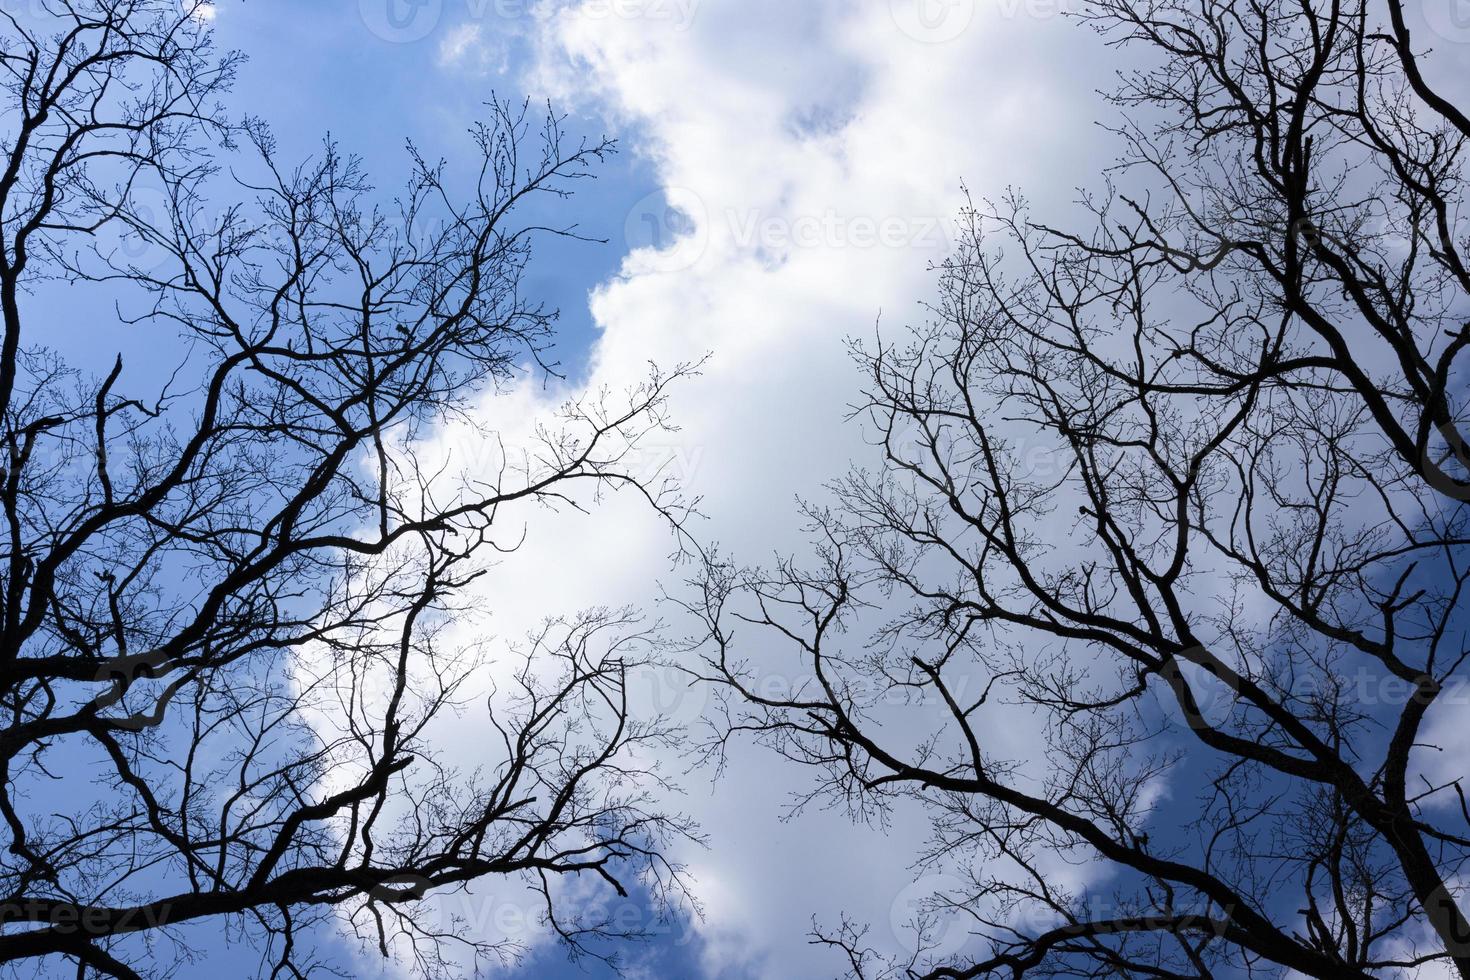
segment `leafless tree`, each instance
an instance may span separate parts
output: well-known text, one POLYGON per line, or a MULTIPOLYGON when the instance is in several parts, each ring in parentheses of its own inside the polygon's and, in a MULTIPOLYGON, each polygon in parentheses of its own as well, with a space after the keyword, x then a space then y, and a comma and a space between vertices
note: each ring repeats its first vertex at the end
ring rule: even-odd
POLYGON ((881 438, 883 466, 839 481, 830 507, 810 507, 821 559, 762 571, 712 565, 696 608, 710 628, 701 675, 726 695, 709 749, 750 735, 821 773, 814 793, 878 820, 894 806, 927 806, 934 819, 922 862, 957 875, 916 916, 917 950, 895 961, 854 921, 821 928, 814 941, 832 944, 857 976, 988 977, 1470 977, 1464 891, 1470 820, 1463 787, 1470 526, 1465 365, 1470 344, 1470 240, 1463 225, 1467 112, 1436 88, 1398 0, 1096 0, 1081 17, 1139 59, 1116 93, 1124 155, 1101 191, 1084 197, 1083 235, 1039 223, 1017 195, 967 211, 929 323, 903 341, 854 344, 869 390, 857 413, 881 438), (937 943, 936 928, 958 916, 967 931, 961 950, 937 943), (792 655, 769 667, 772 645, 792 655))
POLYGON ((584 506, 606 491, 638 493, 677 526, 686 514, 676 492, 633 456, 640 435, 665 428, 664 392, 684 368, 576 405, 518 449, 497 444, 482 420, 487 451, 466 465, 421 451, 431 423, 475 424, 474 399, 542 361, 556 316, 524 296, 521 281, 537 234, 577 234, 522 219, 527 203, 565 197, 613 147, 608 142, 569 144, 556 118, 493 102, 463 189, 411 149, 412 178, 396 202, 377 204, 358 163, 330 146, 308 165, 284 167, 263 123, 231 121, 222 103, 241 58, 216 51, 197 4, 175 0, 48 0, 1 12, 0 349, 0 509, 0 810, 9 844, 0 860, 0 960, 18 977, 67 966, 80 976, 166 976, 191 955, 191 924, 255 942, 263 975, 296 978, 328 969, 310 929, 342 927, 423 974, 456 974, 515 951, 505 937, 482 936, 425 913, 429 899, 493 875, 540 890, 548 923, 575 950, 602 956, 627 924, 582 916, 559 900, 558 880, 577 875, 624 894, 636 882, 656 899, 683 880, 660 850, 689 827, 651 802, 661 780, 646 752, 670 736, 660 719, 630 716, 627 679, 656 646, 649 626, 628 613, 600 610, 550 622, 522 648, 463 638, 461 590, 520 540, 523 507, 584 506), (106 349, 118 328, 147 337, 152 353, 140 371, 108 356, 95 373, 50 349, 70 301, 118 309, 115 323, 78 325, 88 350, 106 349), (442 758, 428 735, 449 722, 475 735, 471 760, 442 758))

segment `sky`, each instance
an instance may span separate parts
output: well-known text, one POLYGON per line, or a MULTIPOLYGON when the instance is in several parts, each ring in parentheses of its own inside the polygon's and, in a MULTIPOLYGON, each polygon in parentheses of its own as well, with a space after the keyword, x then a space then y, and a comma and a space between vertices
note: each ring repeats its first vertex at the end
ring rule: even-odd
MULTIPOLYGON (((703 501, 701 536, 740 547, 742 561, 761 562, 801 541, 796 504, 869 452, 861 427, 843 423, 857 386, 842 340, 914 321, 948 247, 965 180, 975 189, 1080 184, 1106 151, 1090 123, 1108 69, 1088 52, 1095 39, 1058 18, 965 5, 920 11, 903 5, 746 0, 742 3, 702 3, 685 18, 671 5, 649 7, 646 17, 608 6, 563 7, 534 26, 521 84, 558 105, 595 116, 628 141, 647 183, 662 193, 627 214, 626 252, 614 276, 598 279, 584 300, 596 329, 583 380, 587 388, 621 388, 643 377, 649 358, 666 365, 712 355, 701 376, 675 391, 670 409, 681 433, 656 451, 703 501), (639 240, 641 228, 677 234, 639 240)), ((919 899, 944 882, 943 874, 911 869, 927 827, 922 813, 896 813, 888 832, 852 824, 842 811, 787 812, 810 776, 742 746, 718 783, 702 770, 685 776, 682 807, 697 819, 713 845, 684 853, 705 911, 690 943, 697 971, 658 961, 652 975, 783 980, 836 974, 839 964, 806 940, 814 919, 831 924, 844 912, 869 923, 884 947, 900 945, 919 899)), ((557 601, 566 607, 629 602, 648 608, 672 576, 666 558, 672 542, 632 499, 609 501, 590 514, 533 520, 525 547, 483 585, 497 631, 511 636, 557 601)), ((446 2, 439 27, 415 43, 454 55, 444 72, 483 86, 485 65, 499 60, 502 24, 446 2)), ((482 412, 500 428, 547 414, 563 391, 489 399, 482 412)), ((648 696, 692 722, 703 696, 670 677, 648 696)), ((471 437, 447 431, 446 452, 474 453, 471 437)))
MULTIPOLYGON (((287 158, 314 154, 328 133, 390 189, 407 174, 406 140, 451 161, 468 147, 465 132, 489 96, 552 102, 573 134, 616 136, 622 150, 568 206, 582 233, 606 243, 548 242, 534 261, 529 287, 563 312, 558 348, 564 379, 536 378, 480 402, 479 415, 515 442, 571 395, 637 383, 650 361, 668 366, 710 355, 702 374, 675 389, 670 410, 681 431, 650 448, 650 465, 669 467, 702 502, 698 534, 753 563, 793 551, 801 537, 796 498, 821 498, 822 484, 873 453, 860 423, 844 421, 858 386, 842 342, 921 321, 967 188, 981 198, 1020 188, 1044 217, 1065 223, 1079 187, 1092 183, 1118 150, 1098 121, 1113 118, 1102 97, 1120 63, 1094 34, 1063 16, 1068 0, 218 0, 214 21, 221 45, 248 53, 232 105, 268 119, 287 158)), ((923 813, 896 811, 888 828, 856 825, 838 810, 789 811, 810 776, 757 751, 740 750, 718 781, 705 769, 683 774, 676 806, 697 819, 714 846, 684 851, 705 916, 673 921, 629 960, 630 976, 781 980, 836 975, 840 964, 806 942, 812 920, 833 924, 843 912, 872 925, 875 944, 900 946, 917 897, 944 885, 944 871, 912 868, 926 831, 923 813)), ((480 583, 478 595, 498 635, 518 636, 544 616, 599 605, 635 604, 659 616, 661 589, 677 584, 669 536, 635 500, 612 498, 585 514, 523 514, 527 543, 480 583)), ((523 895, 494 883, 476 893, 472 921, 524 934, 531 955, 512 975, 549 979, 601 974, 594 966, 572 964, 528 921, 523 895)), ((1445 43, 1435 70, 1451 73, 1470 67, 1470 22, 1429 4, 1425 26, 1445 43)), ((692 722, 704 695, 661 675, 649 680, 646 698, 692 722)), ((446 428, 433 441, 449 457, 477 452, 464 429, 446 428)), ((393 977, 392 967, 360 960, 359 975, 393 977)))
MULTIPOLYGON (((1064 21, 1055 0, 925 0, 909 3, 880 0, 591 0, 585 4, 520 0, 370 0, 306 4, 221 0, 215 20, 221 42, 252 54, 236 92, 241 106, 261 106, 285 148, 311 152, 325 130, 384 177, 402 173, 404 138, 452 161, 464 129, 488 94, 551 101, 573 132, 616 136, 623 151, 570 206, 584 231, 607 245, 573 244, 538 254, 531 284, 562 310, 565 383, 533 381, 482 404, 482 415, 503 432, 524 432, 578 390, 636 384, 651 360, 665 366, 710 355, 702 375, 675 390, 670 411, 681 432, 651 449, 650 465, 668 465, 703 502, 699 533, 707 542, 739 543, 742 561, 761 562, 801 541, 796 497, 811 497, 870 450, 860 426, 843 421, 858 387, 843 340, 916 322, 950 243, 965 184, 980 195, 1022 185, 1067 205, 1070 188, 1085 182, 1110 152, 1094 125, 1110 69, 1092 33, 1064 21)), ((911 869, 926 828, 922 813, 897 813, 888 834, 854 824, 840 811, 787 812, 809 777, 759 752, 742 750, 718 782, 704 769, 685 774, 677 807, 696 818, 713 845, 684 852, 705 917, 679 920, 627 961, 636 976, 780 980, 836 974, 839 965, 806 941, 814 921, 833 923, 842 912, 871 923, 881 945, 897 948, 921 898, 945 881, 943 873, 911 869)), ((631 602, 660 616, 659 592, 686 572, 669 568, 670 537, 634 500, 611 499, 587 514, 530 515, 526 544, 483 583, 484 603, 497 635, 516 636, 545 615, 631 602)), ((468 900, 471 921, 521 922, 526 901, 509 885, 489 884, 468 900)), ((704 694, 663 675, 648 680, 647 698, 687 722, 697 719, 704 694)), ((597 974, 590 965, 570 966, 527 924, 528 978, 597 974)), ((477 448, 463 431, 441 433, 445 452, 473 459, 477 448)), ((357 968, 376 976, 380 965, 364 959, 357 968)))

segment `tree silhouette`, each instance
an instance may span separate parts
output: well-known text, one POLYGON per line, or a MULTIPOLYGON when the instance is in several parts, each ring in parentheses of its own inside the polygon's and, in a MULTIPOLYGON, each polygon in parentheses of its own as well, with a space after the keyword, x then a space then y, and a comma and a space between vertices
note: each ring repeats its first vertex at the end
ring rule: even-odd
POLYGON ((1017 195, 967 210, 962 243, 943 269, 932 321, 903 341, 854 344, 869 387, 858 413, 880 436, 883 466, 838 481, 831 508, 810 507, 821 559, 762 571, 712 564, 695 608, 710 628, 701 676, 725 694, 709 750, 751 735, 821 774, 816 791, 876 820, 894 806, 919 804, 934 817, 924 860, 958 878, 919 909, 916 950, 898 961, 880 954, 855 921, 819 932, 861 977, 1325 977, 1470 976, 1470 931, 1462 893, 1470 836, 1460 748, 1436 743, 1464 731, 1468 550, 1465 356, 1470 345, 1470 244, 1463 223, 1467 113, 1434 88, 1399 1, 1314 4, 1280 0, 1098 0, 1080 18, 1139 58, 1114 95, 1124 156, 1101 191, 1083 197, 1089 229, 1079 234, 1040 223, 1017 195), (793 684, 772 684, 754 649, 789 649, 793 684), (938 943, 943 922, 966 931, 961 951, 938 943))
MULTIPOLYGON (((657 899, 683 880, 659 849, 688 826, 651 802, 659 778, 643 750, 670 737, 660 719, 629 716, 628 679, 655 647, 650 629, 627 612, 596 611, 553 621, 511 655, 451 630, 463 589, 520 539, 525 506, 583 505, 601 492, 632 491, 678 526, 686 509, 632 454, 641 435, 664 428, 664 392, 684 368, 567 408, 528 445, 471 462, 420 458, 425 426, 446 419, 473 424, 472 400, 547 352, 555 315, 524 296, 522 281, 536 234, 572 234, 519 218, 531 200, 564 197, 614 148, 607 141, 569 145, 557 119, 496 101, 474 136, 472 179, 457 193, 439 167, 412 153, 412 177, 392 208, 376 207, 359 163, 328 146, 317 160, 286 168, 262 122, 232 122, 221 105, 241 58, 216 52, 198 4, 164 0, 52 0, 0 15, 4 96, 0 175, 0 440, 0 498, 5 530, 0 560, 0 806, 9 845, 0 860, 0 960, 22 976, 70 962, 80 976, 162 976, 191 952, 188 926, 208 919, 258 945, 264 974, 300 977, 324 965, 306 930, 320 922, 341 924, 425 975, 515 953, 506 937, 480 936, 427 914, 427 899, 492 875, 521 880, 542 893, 548 923, 574 950, 608 956, 599 939, 627 934, 628 924, 581 915, 556 900, 556 879, 581 874, 623 894, 636 881, 657 899), (120 357, 95 378, 49 347, 61 284, 117 303, 119 325, 159 346, 139 376, 120 357), (473 772, 440 758, 429 735, 452 716, 479 732, 473 772)), ((101 327, 85 326, 89 350, 110 344, 101 327)))

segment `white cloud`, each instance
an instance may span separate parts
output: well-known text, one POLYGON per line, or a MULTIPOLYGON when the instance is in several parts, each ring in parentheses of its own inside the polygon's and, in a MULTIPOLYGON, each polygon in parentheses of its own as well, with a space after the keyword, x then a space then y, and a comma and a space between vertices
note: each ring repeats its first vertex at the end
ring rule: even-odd
POLYGON ((517 22, 511 18, 500 18, 492 21, 468 20, 446 30, 439 42, 436 54, 436 62, 439 68, 469 75, 503 74, 507 70, 511 48, 517 37, 517 22))
POLYGON ((462 24, 448 31, 440 42, 438 53, 438 61, 441 66, 457 65, 462 62, 470 51, 482 43, 483 37, 483 29, 481 25, 472 22, 462 24))
MULTIPOLYGON (((944 257, 948 224, 961 205, 960 180, 984 194, 1020 183, 1039 201, 1062 200, 1095 169, 1097 90, 1107 82, 1095 37, 1033 6, 949 3, 914 11, 886 3, 792 3, 787 0, 703 0, 686 19, 606 15, 603 5, 569 6, 540 22, 538 88, 562 103, 576 101, 638 132, 674 211, 656 196, 629 215, 629 239, 644 243, 590 299, 600 329, 587 387, 623 388, 644 376, 649 359, 667 365, 714 352, 704 375, 682 386, 671 405, 691 493, 704 497, 704 535, 738 547, 741 559, 760 562, 800 540, 794 496, 811 494, 866 452, 859 426, 841 421, 858 383, 844 356, 842 338, 914 321, 933 281, 926 267, 944 257), (956 31, 933 21, 947 11, 968 18, 956 31)), ((838 964, 805 942, 811 917, 832 924, 842 911, 873 924, 872 940, 885 944, 926 828, 922 814, 905 810, 886 834, 852 826, 842 813, 817 811, 779 822, 790 792, 808 786, 810 775, 748 750, 713 788, 696 772, 681 806, 692 810, 716 846, 689 854, 709 917, 704 929, 711 977, 742 966, 769 980, 835 974, 838 964)), ((634 500, 614 501, 590 515, 532 516, 526 545, 485 582, 483 595, 504 637, 546 613, 629 601, 651 606, 667 570, 668 539, 634 500)), ((555 402, 528 389, 485 403, 484 414, 498 428, 518 429, 555 402)), ((476 39, 453 35, 440 51, 454 59, 476 39)))

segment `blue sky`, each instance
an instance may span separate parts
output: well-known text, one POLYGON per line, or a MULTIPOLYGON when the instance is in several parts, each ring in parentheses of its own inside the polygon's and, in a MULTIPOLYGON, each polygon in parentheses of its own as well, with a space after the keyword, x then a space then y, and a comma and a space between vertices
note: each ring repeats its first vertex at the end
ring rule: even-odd
MULTIPOLYGON (((215 21, 218 46, 248 53, 228 109, 266 118, 277 138, 281 159, 293 163, 319 154, 328 136, 345 152, 362 157, 383 201, 388 201, 410 173, 405 143, 411 140, 427 158, 468 159, 474 153, 467 132, 492 94, 504 99, 533 98, 533 114, 546 103, 523 85, 528 48, 517 40, 515 57, 490 73, 443 64, 442 34, 456 25, 447 18, 440 29, 412 42, 385 40, 370 29, 370 4, 356 0, 222 0, 215 21)), ((610 123, 583 105, 565 121, 569 139, 619 137, 622 151, 608 159, 576 198, 526 215, 562 225, 575 220, 581 235, 608 240, 603 244, 545 237, 528 278, 528 290, 563 313, 555 351, 563 371, 573 380, 584 372, 594 333, 586 296, 596 284, 615 275, 626 251, 650 225, 627 220, 638 201, 657 195, 656 177, 630 131, 614 131, 610 123)), ((57 284, 42 284, 38 298, 49 305, 56 326, 47 341, 84 370, 106 370, 116 352, 123 353, 132 379, 162 378, 183 354, 160 347, 156 332, 118 325, 106 290, 77 291, 57 284)), ((622 963, 662 976, 687 976, 696 973, 698 938, 685 919, 660 920, 637 895, 617 905, 621 917, 646 924, 654 940, 622 954, 622 963)), ((201 954, 180 975, 234 976, 258 964, 247 945, 225 943, 217 922, 186 929, 182 936, 201 954)), ((591 959, 573 965, 558 945, 534 945, 515 975, 546 978, 608 976, 612 972, 591 959)), ((471 919, 491 929, 536 915, 519 894, 497 897, 493 893, 466 900, 471 919)), ((325 949, 334 949, 342 966, 365 975, 379 966, 328 934, 318 936, 325 949)), ((525 26, 496 20, 509 41, 525 26)), ((56 976, 72 974, 58 963, 56 976)), ((398 975, 383 967, 384 978, 398 975)))
MULTIPOLYGON (((468 150, 466 128, 483 116, 482 106, 492 93, 508 99, 538 98, 524 83, 525 62, 529 55, 521 17, 493 17, 487 27, 505 40, 510 55, 500 71, 485 72, 444 64, 444 38, 465 23, 478 24, 471 12, 482 7, 457 1, 416 7, 412 0, 317 0, 311 3, 288 3, 281 0, 222 0, 216 20, 218 43, 250 55, 235 92, 235 106, 269 120, 287 159, 316 153, 328 133, 344 151, 361 155, 381 192, 391 193, 409 172, 404 143, 412 140, 428 158, 454 159, 468 150), (378 6, 414 11, 421 20, 439 8, 435 29, 412 41, 383 40, 369 24, 378 6)), ((592 336, 585 295, 597 283, 614 273, 626 248, 625 219, 634 203, 657 189, 656 176, 637 152, 636 133, 617 131, 594 111, 566 106, 568 133, 595 139, 604 134, 621 139, 622 151, 601 166, 599 179, 560 213, 562 222, 571 214, 587 235, 609 241, 601 245, 547 239, 527 285, 565 314, 560 338, 568 368, 576 369, 584 359, 592 336)))
MULTIPOLYGON (((563 315, 558 351, 567 381, 533 380, 481 403, 479 414, 514 443, 569 395, 637 383, 651 361, 667 366, 711 354, 703 376, 676 391, 671 408, 681 432, 651 449, 650 463, 677 474, 703 502, 705 537, 739 546, 744 560, 761 561, 802 539, 794 497, 811 495, 869 451, 861 427, 843 421, 858 384, 843 352, 843 339, 921 320, 967 184, 979 197, 1022 186, 1042 215, 1061 223, 1115 149, 1094 120, 1107 117, 1097 90, 1110 86, 1117 63, 1091 33, 1066 22, 1055 0, 276 0, 220 0, 214 20, 220 45, 249 53, 231 107, 266 117, 287 160, 317 154, 326 135, 364 159, 385 200, 408 174, 404 140, 452 163, 468 146, 465 133, 489 95, 554 102, 572 135, 616 136, 622 148, 562 211, 604 244, 545 241, 527 285, 563 315)), ((629 959, 632 977, 793 980, 836 973, 832 960, 805 941, 813 917, 830 924, 845 912, 872 924, 875 945, 901 945, 915 894, 946 882, 946 867, 913 868, 926 828, 922 813, 898 811, 887 828, 855 827, 842 811, 789 809, 808 775, 738 748, 724 779, 692 771, 674 805, 697 818, 717 848, 684 850, 706 918, 678 921, 629 959)), ((515 635, 545 615, 627 602, 657 611, 661 582, 673 581, 667 536, 636 502, 611 498, 587 513, 513 515, 527 529, 526 545, 479 586, 499 635, 515 635)), ((165 362, 148 339, 117 330, 115 344, 96 344, 94 326, 110 324, 106 302, 56 294, 56 344, 85 362, 124 349, 154 367, 165 362)), ((556 980, 606 972, 568 963, 556 946, 535 941, 519 976, 556 980)), ((703 694, 655 677, 645 696, 691 722, 704 705, 703 694)), ((180 975, 236 975, 206 927, 196 939, 216 954, 180 975)), ((1024 724, 992 733, 999 750, 1024 755, 1038 735, 1024 724)), ((496 900, 492 886, 471 916, 492 926, 521 899, 496 900)), ((448 426, 434 447, 447 454, 475 452, 469 433, 448 426)), ((1440 70, 1470 74, 1470 44, 1449 47, 1440 70)), ((1058 880, 1086 884, 1086 870, 1058 864, 1058 880)), ((446 747, 473 764, 473 741, 446 747)))
MULTIPOLYGON (((363 159, 385 199, 407 175, 404 140, 452 162, 467 147, 465 132, 489 94, 554 102, 572 134, 616 136, 623 148, 566 208, 585 234, 609 243, 544 242, 527 285, 563 313, 559 352, 568 381, 531 380, 480 405, 480 416, 514 444, 568 396, 637 383, 653 361, 665 366, 712 355, 702 376, 676 391, 671 409, 681 432, 651 448, 650 462, 680 477, 703 502, 705 537, 740 546, 742 560, 759 561, 802 540, 794 497, 811 495, 869 451, 860 427, 843 422, 857 382, 843 351, 843 338, 914 321, 932 287, 931 266, 946 256, 965 179, 986 190, 1023 183, 1062 208, 1070 195, 1051 191, 1085 182, 1103 145, 1090 125, 1109 71, 1092 38, 1027 0, 995 7, 959 0, 620 0, 219 0, 214 22, 220 44, 248 52, 232 107, 268 118, 285 160, 316 154, 326 134, 363 159)), ((853 824, 842 811, 789 808, 809 776, 740 746, 723 780, 695 770, 670 805, 694 816, 718 847, 681 849, 706 918, 680 921, 627 959, 632 977, 791 980, 834 974, 834 962, 806 942, 812 923, 848 914, 873 925, 872 942, 890 949, 905 943, 916 899, 949 880, 945 867, 912 868, 927 829, 921 812, 896 812, 885 831, 853 824)), ((515 637, 546 615, 623 602, 657 611, 661 583, 672 582, 667 535, 635 500, 609 499, 581 513, 507 515, 526 527, 526 544, 480 586, 497 634, 515 637)), ((606 974, 593 964, 569 965, 558 948, 535 937, 519 975, 540 980, 606 974)), ((522 896, 491 882, 461 910, 490 930, 525 912, 522 896)), ((66 299, 79 329, 58 335, 80 357, 112 355, 87 328, 109 320, 106 304, 66 299)), ((685 722, 697 719, 706 695, 657 676, 643 694, 685 722)), ((185 972, 229 976, 242 965, 207 925, 189 937, 214 953, 185 972)), ((142 370, 165 363, 149 337, 116 336, 142 370)), ((437 437, 445 456, 476 453, 475 437, 450 426, 437 437)), ((456 761, 474 765, 473 733, 445 745, 456 761)), ((351 970, 373 977, 381 965, 343 950, 351 970)), ((1031 732, 997 733, 1023 746, 1031 732)))
MULTIPOLYGON (((331 138, 343 153, 359 155, 385 203, 410 174, 406 143, 412 141, 427 158, 453 160, 473 151, 467 132, 492 94, 510 100, 531 99, 533 110, 546 106, 546 93, 534 93, 525 82, 532 51, 525 33, 534 22, 525 14, 497 15, 494 10, 517 11, 519 7, 460 0, 429 4, 422 0, 315 0, 307 4, 282 0, 221 0, 214 20, 218 46, 248 54, 229 104, 230 111, 265 118, 277 138, 282 158, 294 162, 320 155, 324 140, 331 138), (444 38, 467 23, 505 42, 508 57, 492 70, 445 63, 444 38), (373 30, 373 13, 379 5, 430 14, 436 29, 412 40, 385 39, 373 30)), ((562 314, 557 353, 565 372, 574 375, 582 370, 595 333, 587 306, 588 290, 615 274, 629 246, 648 243, 651 229, 678 216, 663 209, 655 172, 639 150, 635 126, 616 127, 600 115, 593 104, 558 103, 570 139, 616 137, 621 151, 606 160, 578 198, 528 214, 563 224, 575 221, 582 236, 606 240, 603 244, 545 237, 527 287, 562 314), (630 213, 642 209, 650 214, 629 221, 630 213)), ((52 341, 76 362, 90 365, 93 356, 110 362, 114 349, 91 343, 93 325, 107 326, 111 307, 104 297, 70 295, 60 304, 79 327, 58 331, 52 341)), ((135 331, 117 330, 116 347, 152 354, 151 339, 139 339, 135 331)))

